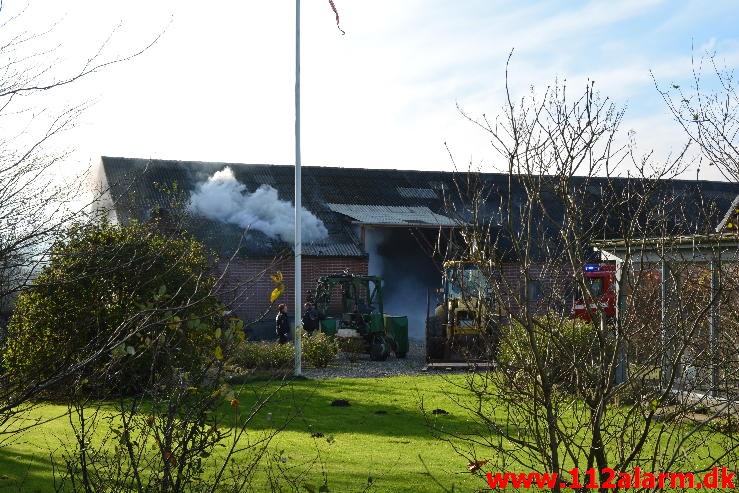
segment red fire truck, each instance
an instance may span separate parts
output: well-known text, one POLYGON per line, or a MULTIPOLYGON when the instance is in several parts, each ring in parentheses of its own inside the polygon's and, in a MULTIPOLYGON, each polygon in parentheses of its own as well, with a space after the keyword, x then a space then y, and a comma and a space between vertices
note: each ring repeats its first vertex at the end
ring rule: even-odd
POLYGON ((578 318, 587 322, 591 321, 591 314, 597 314, 600 306, 606 317, 614 317, 616 312, 616 265, 605 263, 598 264, 588 264, 584 266, 584 273, 586 285, 590 295, 586 297, 585 293, 580 293, 579 299, 575 300, 571 314, 571 318, 578 318))

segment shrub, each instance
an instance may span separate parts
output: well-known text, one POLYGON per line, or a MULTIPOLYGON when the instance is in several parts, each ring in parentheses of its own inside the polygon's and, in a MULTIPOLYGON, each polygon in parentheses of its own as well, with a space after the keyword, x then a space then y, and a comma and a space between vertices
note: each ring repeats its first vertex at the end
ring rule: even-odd
POLYGON ((104 222, 99 224, 75 225, 52 248, 48 263, 30 288, 19 295, 14 316, 8 325, 4 364, 8 374, 31 384, 62 374, 68 377, 56 384, 56 390, 62 390, 75 380, 100 389, 123 393, 137 392, 156 381, 160 372, 175 369, 183 374, 200 368, 209 361, 221 360, 229 353, 225 339, 234 340, 234 334, 244 335, 239 325, 223 326, 222 307, 212 294, 215 280, 210 273, 210 263, 203 245, 191 238, 180 234, 165 236, 142 224, 120 227, 104 222))
POLYGON ((357 361, 361 355, 367 354, 367 346, 364 339, 352 337, 337 337, 336 339, 339 350, 344 353, 351 362, 357 361))
MULTIPOLYGON (((245 342, 239 345, 234 356, 234 362, 243 368, 250 369, 278 369, 291 368, 294 363, 295 352, 293 343, 282 344, 264 341, 266 342, 245 342)), ((337 357, 339 347, 334 339, 319 331, 310 336, 304 332, 302 340, 302 356, 304 361, 317 368, 324 368, 337 357)))
POLYGON ((302 351, 303 359, 316 368, 324 368, 332 361, 336 359, 338 352, 338 346, 336 340, 322 332, 315 332, 310 338, 305 332, 302 341, 302 351))
POLYGON ((736 435, 739 431, 739 420, 734 416, 729 415, 721 418, 715 419, 710 423, 710 427, 720 433, 723 433, 731 435, 736 435))
POLYGON ((577 320, 564 319, 555 315, 549 315, 533 319, 530 330, 518 321, 514 321, 509 325, 502 328, 502 335, 498 352, 498 365, 510 377, 518 379, 536 374, 535 365, 535 354, 537 353, 551 382, 565 389, 575 389, 574 383, 579 379, 594 379, 598 368, 594 350, 597 346, 597 335, 594 325, 577 320), (529 334, 533 332, 533 345, 529 334))
POLYGON ((276 342, 244 342, 238 346, 234 355, 234 361, 243 368, 250 369, 281 369, 293 366, 294 360, 294 346, 290 343, 284 344, 280 344, 276 342))

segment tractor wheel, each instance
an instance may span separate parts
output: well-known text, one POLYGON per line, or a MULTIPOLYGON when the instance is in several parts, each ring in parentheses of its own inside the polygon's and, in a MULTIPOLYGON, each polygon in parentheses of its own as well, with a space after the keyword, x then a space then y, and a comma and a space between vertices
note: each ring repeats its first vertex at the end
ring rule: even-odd
POLYGON ((445 355, 445 345, 446 339, 443 326, 439 317, 435 316, 427 318, 426 327, 426 356, 427 362, 443 360, 445 355))
POLYGON ((427 338, 426 343, 426 358, 427 362, 439 361, 445 359, 446 342, 445 338, 435 337, 433 338, 427 338))
POLYGON ((445 337, 444 328, 441 319, 437 316, 432 316, 427 319, 426 324, 426 338, 440 337, 445 337))
POLYGON ((387 358, 390 351, 390 344, 388 340, 382 335, 374 335, 372 338, 370 348, 370 356, 371 360, 376 361, 385 361, 387 358))

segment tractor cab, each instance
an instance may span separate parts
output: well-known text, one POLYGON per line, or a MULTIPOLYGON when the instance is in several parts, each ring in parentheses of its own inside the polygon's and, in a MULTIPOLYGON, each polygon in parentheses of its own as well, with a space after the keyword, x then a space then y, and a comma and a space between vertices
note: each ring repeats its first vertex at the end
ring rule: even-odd
POLYGON ((491 288, 486 278, 477 266, 460 262, 446 262, 444 273, 444 294, 446 299, 479 298, 490 298, 491 294, 491 288))
POLYGON ((464 334, 473 335, 477 332, 483 313, 482 307, 491 296, 489 284, 479 269, 474 265, 457 262, 448 262, 445 266, 443 300, 442 304, 448 307, 447 325, 452 328, 455 334, 464 334))
POLYGON ((426 340, 427 362, 455 361, 466 361, 480 359, 490 359, 496 349, 501 315, 493 309, 492 290, 483 272, 472 262, 456 260, 444 262, 442 296, 433 313, 427 317, 426 328, 426 340))

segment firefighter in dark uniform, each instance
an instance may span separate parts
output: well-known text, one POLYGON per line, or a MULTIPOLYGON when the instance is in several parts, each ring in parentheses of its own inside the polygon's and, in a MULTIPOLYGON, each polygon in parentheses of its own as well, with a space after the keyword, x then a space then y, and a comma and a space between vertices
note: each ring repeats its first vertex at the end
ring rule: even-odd
POLYGON ((305 310, 302 319, 303 328, 306 330, 309 335, 312 335, 319 327, 320 314, 312 302, 305 302, 305 310))
POLYGON ((276 326, 276 333, 280 344, 284 344, 288 342, 290 330, 286 304, 280 304, 278 307, 278 312, 275 320, 276 326))

